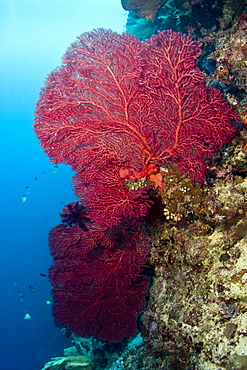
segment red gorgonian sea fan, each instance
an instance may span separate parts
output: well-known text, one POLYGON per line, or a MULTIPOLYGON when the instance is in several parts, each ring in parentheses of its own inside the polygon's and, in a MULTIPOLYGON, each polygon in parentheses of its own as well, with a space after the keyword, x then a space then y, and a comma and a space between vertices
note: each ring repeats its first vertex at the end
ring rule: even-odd
POLYGON ((137 325, 135 320, 145 305, 145 294, 149 285, 149 278, 143 274, 143 270, 151 245, 149 236, 141 226, 141 222, 134 220, 126 220, 122 224, 112 228, 98 227, 94 225, 88 226, 88 230, 83 229, 77 224, 71 226, 60 224, 51 229, 49 240, 51 254, 55 264, 50 268, 49 277, 54 288, 52 292, 54 301, 53 314, 58 322, 79 336, 85 337, 96 336, 105 341, 118 342, 125 338, 136 334, 137 325))
POLYGON ((202 182, 206 170, 205 159, 210 157, 233 137, 234 129, 230 120, 237 119, 237 115, 224 99, 219 91, 205 87, 205 78, 196 65, 195 60, 201 53, 198 43, 187 36, 171 31, 163 31, 144 42, 138 41, 135 36, 127 34, 120 35, 110 30, 99 29, 81 35, 68 49, 63 59, 63 65, 52 72, 48 77, 40 95, 35 112, 35 131, 45 151, 54 163, 68 163, 76 173, 73 183, 78 197, 83 198, 91 219, 99 224, 111 226, 119 223, 123 217, 128 218, 145 216, 150 204, 146 195, 148 187, 130 192, 124 180, 150 179, 154 169, 157 173, 161 164, 176 162, 183 173, 188 173, 192 180, 202 182))

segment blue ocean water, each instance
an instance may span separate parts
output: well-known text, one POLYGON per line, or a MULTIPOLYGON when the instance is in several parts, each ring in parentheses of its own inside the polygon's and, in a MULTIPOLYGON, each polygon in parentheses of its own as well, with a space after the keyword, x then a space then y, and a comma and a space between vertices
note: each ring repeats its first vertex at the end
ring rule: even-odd
POLYGON ((109 28, 121 33, 126 22, 126 15, 119 0, 0 0, 0 117, 1 133, 0 138, 1 168, 0 175, 1 217, 0 228, 1 278, 0 291, 1 295, 0 316, 1 325, 0 362, 0 370, 40 370, 50 358, 63 355, 63 348, 70 346, 70 342, 54 324, 50 305, 45 302, 51 300, 50 285, 47 277, 40 276, 40 273, 46 274, 51 263, 47 241, 49 229, 60 222, 59 217, 63 205, 75 199, 70 183, 73 174, 68 166, 59 165, 57 170, 43 152, 33 132, 33 113, 40 89, 46 76, 61 62, 61 58, 69 45, 83 32, 100 27, 109 28), (25 320, 25 314, 30 314, 31 319, 25 320))

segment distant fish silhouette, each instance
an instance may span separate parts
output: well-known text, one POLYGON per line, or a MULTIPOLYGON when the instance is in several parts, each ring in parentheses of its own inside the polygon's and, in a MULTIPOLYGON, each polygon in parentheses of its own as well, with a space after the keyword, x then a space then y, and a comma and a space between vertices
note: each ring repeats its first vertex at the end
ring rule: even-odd
POLYGON ((29 285, 29 290, 33 292, 35 289, 32 285, 29 285))
POLYGON ((24 203, 26 202, 27 198, 26 194, 24 194, 21 198, 21 202, 24 203))
POLYGON ((19 295, 21 301, 24 301, 24 298, 21 292, 22 291, 18 291, 18 295, 19 295))
POLYGON ((53 173, 57 173, 58 169, 58 165, 54 165, 53 169, 52 170, 53 173))
POLYGON ((43 273, 40 273, 40 276, 43 277, 47 277, 47 275, 43 273))
POLYGON ((27 314, 24 314, 24 319, 26 320, 30 320, 32 317, 33 316, 29 313, 25 313, 27 314))

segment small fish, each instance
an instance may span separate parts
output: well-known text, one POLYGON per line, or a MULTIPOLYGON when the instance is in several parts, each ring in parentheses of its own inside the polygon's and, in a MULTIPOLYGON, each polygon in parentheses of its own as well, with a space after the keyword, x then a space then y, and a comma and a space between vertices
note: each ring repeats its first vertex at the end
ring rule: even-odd
POLYGON ((19 291, 18 290, 18 294, 19 296, 21 301, 24 301, 24 298, 21 292, 19 291))
POLYGON ((14 285, 17 285, 18 280, 16 279, 14 279, 14 285))
POLYGON ((52 170, 52 171, 54 174, 57 173, 58 169, 58 165, 54 165, 53 169, 52 170))
POLYGON ((26 202, 27 198, 26 194, 24 194, 21 198, 21 202, 24 203, 26 202))
POLYGON ((35 289, 32 285, 29 285, 29 290, 33 292, 35 289))
POLYGON ((24 314, 24 319, 26 320, 30 320, 32 317, 33 316, 29 313, 25 313, 27 314, 24 314))
POLYGON ((43 273, 40 273, 40 276, 43 277, 47 277, 47 275, 43 273))
POLYGON ((30 187, 28 186, 26 186, 25 190, 27 195, 28 194, 30 193, 30 187))
POLYGON ((47 304, 45 305, 48 305, 52 304, 52 301, 48 300, 44 302, 47 304))
POLYGON ((42 173, 45 177, 45 173, 46 174, 44 170, 43 169, 42 173))
POLYGON ((35 176, 34 180, 38 185, 38 178, 36 177, 35 176))

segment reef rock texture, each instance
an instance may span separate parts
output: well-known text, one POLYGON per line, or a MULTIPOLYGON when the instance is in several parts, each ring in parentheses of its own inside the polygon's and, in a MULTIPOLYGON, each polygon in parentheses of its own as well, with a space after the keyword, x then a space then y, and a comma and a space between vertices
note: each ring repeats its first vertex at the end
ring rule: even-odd
POLYGON ((122 5, 125 10, 137 10, 136 15, 141 18, 146 18, 144 19, 150 20, 154 19, 159 10, 167 1, 168 0, 121 0, 122 5))
POLYGON ((208 56, 213 59, 217 65, 214 74, 216 78, 226 84, 247 92, 247 14, 243 14, 235 20, 232 27, 226 31, 219 32, 216 42, 216 50, 208 56))
POLYGON ((175 369, 190 369, 227 370, 234 369, 243 370, 247 368, 247 208, 247 187, 246 170, 243 166, 247 158, 247 153, 243 139, 234 143, 234 157, 230 148, 222 154, 223 164, 219 167, 211 166, 211 177, 215 176, 213 186, 206 186, 192 190, 192 185, 182 185, 183 177, 179 179, 177 169, 169 169, 168 175, 171 180, 170 190, 164 192, 165 214, 167 221, 153 229, 154 245, 151 252, 150 262, 155 266, 156 277, 150 291, 150 301, 144 316, 143 336, 147 344, 147 350, 151 355, 162 356, 165 352, 167 356, 162 365, 175 369))
POLYGON ((208 79, 207 85, 210 86, 216 87, 222 91, 231 105, 235 106, 246 125, 247 123, 247 95, 246 97, 247 89, 247 13, 246 13, 232 19, 232 26, 225 30, 221 30, 214 35, 215 43, 215 48, 214 52, 210 53, 208 57, 208 61, 212 61, 215 65, 215 70, 210 75, 208 79))

